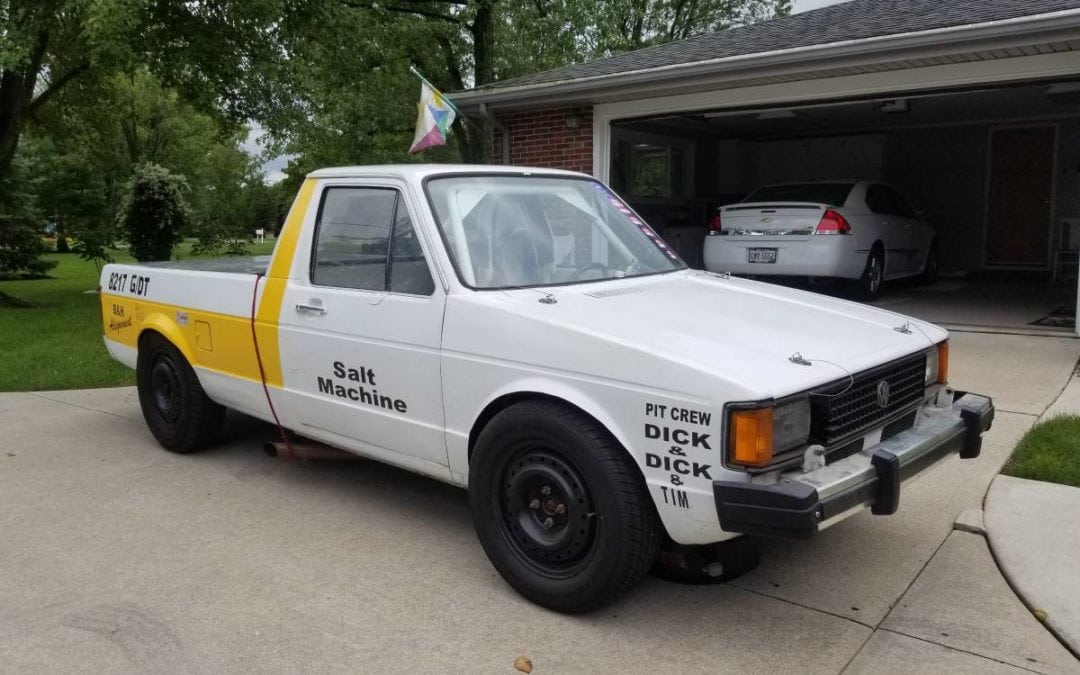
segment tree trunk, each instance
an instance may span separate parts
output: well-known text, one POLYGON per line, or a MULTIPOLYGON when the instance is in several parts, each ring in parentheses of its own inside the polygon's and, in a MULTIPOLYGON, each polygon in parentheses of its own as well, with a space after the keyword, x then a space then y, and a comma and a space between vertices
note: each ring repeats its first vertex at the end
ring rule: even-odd
MULTIPOLYGON (((469 28, 473 41, 474 86, 478 87, 494 82, 494 6, 497 0, 478 0, 476 15, 469 28)), ((480 119, 476 125, 466 131, 463 137, 462 153, 466 162, 473 163, 492 163, 492 123, 486 119, 480 119)))
POLYGON ((21 121, 24 104, 22 100, 22 81, 13 71, 0 72, 0 181, 8 177, 18 143, 21 130, 21 121))
POLYGON ((56 253, 69 253, 70 251, 66 236, 66 227, 62 219, 58 219, 55 226, 56 242, 56 253))

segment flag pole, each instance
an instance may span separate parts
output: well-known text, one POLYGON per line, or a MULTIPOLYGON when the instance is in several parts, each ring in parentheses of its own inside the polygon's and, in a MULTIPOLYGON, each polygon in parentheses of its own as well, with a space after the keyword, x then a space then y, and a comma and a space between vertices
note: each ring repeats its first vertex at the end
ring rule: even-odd
POLYGON ((410 64, 409 71, 420 79, 425 84, 434 91, 438 93, 447 104, 454 110, 455 114, 461 117, 464 117, 454 103, 436 87, 422 75, 414 65, 410 64))

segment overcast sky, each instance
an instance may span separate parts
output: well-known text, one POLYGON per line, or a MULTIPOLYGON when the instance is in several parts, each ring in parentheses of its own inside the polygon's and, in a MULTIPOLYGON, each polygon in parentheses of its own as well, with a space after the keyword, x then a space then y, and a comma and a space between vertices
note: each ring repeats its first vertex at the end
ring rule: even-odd
POLYGON ((845 0, 793 0, 792 5, 792 13, 797 13, 810 10, 829 5, 837 4, 845 0))

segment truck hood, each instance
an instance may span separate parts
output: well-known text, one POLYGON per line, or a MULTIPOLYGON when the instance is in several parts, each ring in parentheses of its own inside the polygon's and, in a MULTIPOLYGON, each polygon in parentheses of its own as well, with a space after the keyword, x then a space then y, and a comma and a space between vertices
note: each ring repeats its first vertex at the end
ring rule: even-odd
POLYGON ((644 363, 665 361, 719 377, 766 397, 794 393, 927 348, 949 337, 945 330, 931 324, 877 308, 785 287, 690 270, 651 277, 510 292, 525 321, 538 319, 555 328, 597 338, 604 344, 617 344, 641 354, 644 363), (792 363, 797 354, 811 365, 792 363), (537 302, 547 293, 555 302, 537 302))

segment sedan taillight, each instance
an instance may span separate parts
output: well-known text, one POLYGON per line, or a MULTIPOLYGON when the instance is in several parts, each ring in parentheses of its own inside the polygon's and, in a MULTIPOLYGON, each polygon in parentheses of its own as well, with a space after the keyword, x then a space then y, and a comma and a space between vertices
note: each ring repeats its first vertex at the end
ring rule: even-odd
POLYGON ((722 222, 720 213, 718 212, 709 220, 708 227, 710 234, 722 234, 722 222))
POLYGON ((815 230, 815 234, 832 235, 848 235, 852 233, 851 225, 841 214, 831 209, 827 209, 824 213, 815 230))

